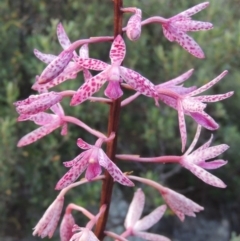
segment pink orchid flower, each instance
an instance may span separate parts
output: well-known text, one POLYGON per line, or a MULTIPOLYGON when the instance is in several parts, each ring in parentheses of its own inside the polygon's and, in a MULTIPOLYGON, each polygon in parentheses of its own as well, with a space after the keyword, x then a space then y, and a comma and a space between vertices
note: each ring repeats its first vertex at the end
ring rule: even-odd
POLYGON ((75 226, 75 221, 71 213, 68 213, 66 212, 63 217, 60 227, 60 237, 61 241, 69 241, 73 235, 74 234, 72 229, 73 229, 74 224, 75 226))
POLYGON ((161 17, 152 17, 141 22, 143 26, 144 25, 153 22, 159 23, 162 25, 164 36, 171 42, 175 41, 191 54, 198 58, 205 58, 204 54, 201 48, 194 40, 194 39, 187 35, 186 32, 191 31, 209 30, 213 28, 212 24, 208 22, 196 21, 191 19, 191 16, 195 14, 209 6, 209 2, 203 2, 168 19, 165 19, 161 17))
POLYGON ((170 189, 165 187, 161 187, 160 192, 163 198, 168 205, 172 210, 179 218, 182 221, 184 221, 185 217, 185 215, 193 217, 196 217, 195 213, 203 210, 204 208, 199 205, 191 200, 180 194, 170 189))
POLYGON ((99 60, 90 58, 88 59, 79 58, 75 61, 84 68, 99 71, 103 71, 87 81, 78 89, 76 93, 73 97, 70 104, 73 106, 81 103, 86 100, 101 88, 102 85, 107 81, 109 82, 107 87, 104 93, 108 97, 113 100, 119 98, 123 93, 120 87, 120 83, 122 82, 122 79, 134 89, 142 94, 150 97, 157 98, 158 95, 153 84, 149 80, 142 76, 138 73, 130 69, 120 66, 125 56, 126 48, 124 41, 119 34, 114 40, 110 52, 111 65, 105 63, 99 60))
POLYGON ((61 134, 66 136, 67 132, 67 124, 64 120, 64 111, 61 105, 58 103, 51 107, 51 111, 52 110, 54 114, 44 113, 46 112, 40 112, 36 114, 30 115, 32 114, 23 114, 18 117, 18 121, 23 121, 30 120, 32 121, 36 124, 42 126, 37 129, 31 132, 20 139, 17 145, 19 147, 25 146, 30 144, 36 141, 52 132, 56 129, 62 126, 62 129, 61 134))
POLYGON ((135 41, 138 40, 141 34, 141 27, 142 13, 141 9, 136 8, 132 7, 128 7, 130 8, 122 8, 121 11, 125 12, 129 12, 134 13, 130 18, 128 22, 126 27, 123 30, 124 32, 125 30, 128 37, 131 41, 135 41))
POLYGON ((50 238, 52 237, 54 232, 55 232, 62 210, 64 202, 64 197, 60 195, 55 199, 55 200, 49 207, 46 211, 43 216, 38 223, 34 228, 33 236, 37 235, 43 238, 48 236, 50 238))
POLYGON ((91 230, 87 228, 77 227, 79 226, 75 225, 74 231, 79 231, 79 232, 74 234, 69 241, 99 241, 99 240, 91 230))
POLYGON ((105 141, 101 138, 98 139, 94 146, 84 142, 80 137, 77 141, 77 145, 82 149, 86 150, 72 160, 64 163, 65 167, 70 167, 70 170, 60 179, 55 188, 55 189, 59 190, 66 187, 73 182, 86 170, 85 178, 90 181, 97 176, 101 174, 101 166, 105 168, 113 178, 115 182, 116 181, 123 185, 130 186, 135 186, 107 156, 101 148, 102 142, 105 141))
POLYGON ((159 92, 159 99, 168 105, 172 107, 178 111, 179 127, 181 136, 182 144, 182 152, 184 151, 186 146, 187 136, 185 120, 184 114, 191 116, 199 125, 204 127, 209 130, 216 130, 219 126, 212 117, 207 114, 204 110, 207 106, 202 102, 215 102, 223 100, 230 97, 234 94, 233 90, 224 94, 195 96, 207 90, 220 81, 229 71, 224 71, 218 76, 214 79, 208 83, 197 89, 183 94, 175 89, 171 88, 161 88, 158 86, 157 88, 159 92))
POLYGON ((221 188, 225 188, 227 186, 221 180, 210 173, 204 170, 205 169, 216 169, 228 163, 228 162, 221 159, 220 159, 208 162, 205 161, 211 159, 212 159, 226 151, 229 147, 228 145, 224 144, 219 145, 211 147, 209 147, 212 141, 213 136, 211 136, 211 137, 208 142, 207 142, 191 153, 191 152, 194 148, 200 135, 201 130, 201 126, 199 124, 197 130, 197 131, 193 141, 192 143, 179 162, 182 166, 189 170, 200 179, 206 183, 213 186, 221 188))
POLYGON ((129 208, 125 221, 125 225, 124 223, 126 230, 121 236, 122 237, 135 236, 151 241, 171 241, 168 238, 161 235, 145 232, 144 231, 148 229, 158 222, 162 217, 166 209, 166 205, 162 205, 140 220, 140 218, 142 214, 145 202, 145 196, 141 189, 138 189, 135 193, 132 201, 129 207, 129 208))
MULTIPOLYGON (((58 75, 50 81, 44 84, 39 84, 39 81, 36 81, 34 85, 33 84, 32 89, 37 90, 44 90, 49 89, 60 84, 65 81, 69 79, 74 79, 77 77, 77 73, 83 70, 84 78, 86 80, 92 77, 91 73, 87 69, 83 68, 77 64, 73 61, 70 61, 59 75, 58 75)), ((60 44, 65 51, 69 46, 70 48, 71 43, 61 23, 59 23, 57 27, 57 36, 60 44)), ((57 58, 57 56, 49 54, 46 54, 42 53, 36 49, 34 49, 34 52, 35 56, 43 62, 47 64, 49 64, 57 58)), ((84 44, 80 49, 79 52, 79 56, 82 58, 89 58, 88 44, 84 44)), ((77 54, 74 50, 73 55, 73 59, 78 56, 77 55, 77 54)))
POLYGON ((51 91, 53 92, 42 93, 38 95, 32 95, 27 98, 27 99, 15 102, 16 103, 13 103, 16 107, 17 112, 21 115, 31 115, 39 113, 44 111, 48 109, 61 101, 63 97, 60 93, 55 92, 51 91))

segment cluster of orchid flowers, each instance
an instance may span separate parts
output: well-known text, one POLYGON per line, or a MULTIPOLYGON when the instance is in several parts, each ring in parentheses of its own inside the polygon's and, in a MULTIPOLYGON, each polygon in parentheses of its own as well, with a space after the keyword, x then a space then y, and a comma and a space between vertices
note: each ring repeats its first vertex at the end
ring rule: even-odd
MULTIPOLYGON (((178 114, 179 126, 182 143, 183 156, 166 156, 143 158, 136 155, 129 155, 117 154, 116 158, 122 160, 161 163, 177 163, 187 169, 207 184, 221 188, 227 187, 221 180, 205 170, 219 168, 228 162, 221 159, 205 162, 216 157, 229 148, 226 144, 210 147, 213 137, 199 148, 193 151, 201 132, 201 127, 211 130, 215 130, 219 127, 215 120, 204 111, 208 102, 215 102, 226 99, 233 95, 233 91, 224 94, 212 95, 199 95, 217 83, 226 75, 227 71, 223 72, 213 80, 199 88, 195 86, 184 88, 183 83, 194 73, 192 69, 173 79, 160 84, 155 84, 137 72, 121 65, 126 53, 125 43, 121 35, 114 37, 93 37, 71 43, 61 23, 57 27, 57 36, 63 50, 58 56, 42 53, 35 49, 34 55, 48 65, 37 78, 32 88, 39 93, 28 98, 14 103, 19 116, 18 121, 31 120, 40 127, 21 138, 18 143, 18 147, 26 146, 42 138, 60 127, 62 135, 67 135, 67 124, 72 123, 84 129, 98 138, 94 146, 79 138, 76 143, 84 151, 70 161, 64 162, 64 166, 70 169, 56 184, 56 190, 61 190, 54 202, 49 207, 35 228, 33 234, 43 237, 52 237, 60 218, 64 202, 64 196, 70 189, 87 182, 101 180, 105 178, 101 173, 101 167, 107 170, 114 180, 125 186, 134 186, 133 181, 139 181, 157 189, 171 210, 183 221, 186 215, 195 217, 195 212, 202 211, 202 207, 180 194, 151 180, 129 175, 121 171, 117 166, 105 153, 101 147, 103 143, 109 142, 115 138, 115 133, 111 133, 108 137, 104 134, 90 127, 77 118, 66 115, 60 103, 63 98, 71 97, 70 106, 76 106, 87 100, 96 101, 110 104, 124 94, 122 88, 133 89, 136 93, 121 101, 121 108, 128 104, 140 95, 144 95, 153 99, 158 107, 160 101, 177 110, 178 114), (88 44, 113 40, 109 55, 111 64, 89 57, 88 44), (77 91, 71 90, 57 92, 49 90, 67 80, 76 78, 82 70, 84 77, 84 82, 77 91), (196 136, 186 152, 187 133, 185 121, 185 114, 193 118, 198 124, 196 136), (105 82, 109 82, 104 93, 107 98, 92 96, 101 88, 105 82), (85 170, 85 180, 75 182, 85 170), (100 71, 93 77, 90 70, 100 71), (78 55, 75 49, 81 47, 78 55), (51 113, 47 112, 50 108, 51 113)), ((129 20, 127 26, 123 29, 130 40, 135 41, 141 36, 141 26, 152 23, 157 23, 162 26, 164 35, 171 42, 175 41, 191 54, 199 58, 204 58, 204 53, 200 47, 186 32, 191 31, 208 30, 213 27, 211 23, 192 20, 191 16, 207 7, 210 3, 204 2, 168 19, 157 16, 142 21, 141 9, 131 7, 120 9, 124 12, 134 13, 129 20)), ((160 235, 144 232, 162 218, 167 206, 163 205, 157 208, 147 216, 139 220, 143 210, 145 197, 141 189, 137 189, 125 220, 125 232, 120 235, 105 230, 105 234, 117 240, 125 240, 129 236, 137 236, 147 240, 169 241, 169 239, 160 235)), ((60 236, 62 241, 98 240, 92 231, 93 226, 97 223, 99 216, 105 212, 106 206, 102 206, 98 214, 94 215, 85 209, 74 204, 69 204, 63 217, 60 227, 60 236), (79 210, 90 219, 85 228, 76 226, 71 210, 79 210)))

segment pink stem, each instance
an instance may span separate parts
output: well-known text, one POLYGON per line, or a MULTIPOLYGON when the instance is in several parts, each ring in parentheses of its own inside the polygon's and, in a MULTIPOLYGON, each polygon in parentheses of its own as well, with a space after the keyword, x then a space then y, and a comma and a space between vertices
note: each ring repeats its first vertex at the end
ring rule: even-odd
POLYGON ((98 131, 91 128, 87 125, 78 119, 74 117, 68 116, 64 116, 63 119, 63 121, 69 122, 77 125, 81 127, 90 133, 98 137, 98 138, 102 138, 106 139, 107 137, 102 133, 98 131))
POLYGON ((68 205, 66 209, 66 212, 64 213, 68 214, 71 213, 72 210, 80 211, 81 212, 87 217, 91 220, 92 219, 95 217, 93 214, 84 208, 80 206, 76 205, 72 203, 68 205))
POLYGON ((161 17, 159 16, 154 16, 152 17, 151 17, 141 22, 142 27, 143 26, 147 24, 153 23, 157 23, 164 24, 168 23, 169 20, 161 17))
POLYGON ((132 232, 132 228, 129 228, 123 232, 120 236, 121 237, 125 238, 129 236, 131 236, 132 232))
POLYGON ((142 95, 138 92, 135 93, 135 94, 127 98, 121 102, 121 107, 125 106, 132 102, 134 100, 140 95, 142 95))
POLYGON ((156 182, 149 179, 139 177, 130 175, 128 177, 129 179, 138 181, 152 187, 156 189, 160 192, 164 191, 165 189, 165 187, 156 182))
POLYGON ((137 8, 135 7, 128 7, 126 8, 121 8, 122 13, 123 12, 136 13, 137 8))
POLYGON ((162 163, 179 163, 182 157, 180 156, 168 156, 152 157, 146 158, 140 157, 137 155, 128 155, 122 154, 124 155, 116 155, 116 158, 123 160, 135 161, 142 162, 162 163))
POLYGON ((67 90, 66 91, 62 91, 58 93, 60 94, 64 97, 69 96, 73 96, 76 92, 77 91, 67 90))
POLYGON ((165 88, 158 87, 157 90, 158 93, 162 95, 165 95, 171 97, 175 99, 178 99, 182 97, 182 96, 175 92, 169 89, 165 88))
POLYGON ((110 99, 99 97, 89 97, 88 100, 90 100, 92 102, 98 102, 105 103, 109 104, 112 103, 112 100, 110 99))
POLYGON ((110 136, 106 138, 102 139, 104 138, 100 138, 96 141, 95 146, 99 147, 100 148, 103 142, 108 142, 114 139, 115 137, 115 133, 113 132, 111 132, 110 136))

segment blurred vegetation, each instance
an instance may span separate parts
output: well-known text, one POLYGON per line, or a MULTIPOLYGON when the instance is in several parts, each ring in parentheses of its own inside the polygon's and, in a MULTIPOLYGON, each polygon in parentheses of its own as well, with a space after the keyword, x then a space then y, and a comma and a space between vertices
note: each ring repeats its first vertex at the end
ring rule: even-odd
MULTIPOLYGON (((29 146, 19 149, 15 146, 18 140, 37 126, 31 123, 16 123, 17 115, 12 104, 15 100, 25 98, 34 93, 31 89, 35 76, 43 70, 44 64, 35 58, 32 52, 34 48, 46 53, 58 54, 61 50, 56 37, 56 24, 61 21, 71 40, 93 36, 113 35, 113 20, 112 1, 94 1, 84 0, 80 1, 68 0, 36 1, 6 0, 0 2, 0 34, 1 38, 0 53, 0 166, 0 235, 23 237, 30 235, 31 229, 58 193, 53 188, 65 170, 61 162, 72 159, 80 150, 76 145, 76 138, 81 137, 92 144, 96 140, 83 130, 71 125, 69 135, 63 138, 58 131, 29 146)), ((240 73, 239 69, 240 57, 240 39, 239 0, 210 0, 210 7, 196 15, 194 19, 212 22, 215 26, 212 31, 193 33, 193 37, 202 47, 206 55, 206 60, 196 59, 185 51, 177 43, 169 43, 164 37, 160 26, 156 24, 144 27, 139 41, 133 43, 126 39, 127 55, 123 64, 137 71, 157 84, 175 77, 192 68, 196 71, 187 84, 201 86, 221 73, 226 68, 230 73, 207 93, 224 93, 234 89, 235 94, 231 99, 218 103, 210 104, 207 110, 220 124, 221 128, 215 132, 214 144, 227 143, 231 147, 223 157, 229 160, 229 165, 213 172, 228 184, 227 190, 220 190, 208 186, 199 180, 188 171, 175 169, 177 174, 169 178, 165 178, 174 166, 132 164, 123 166, 123 171, 134 170, 135 174, 151 177, 166 183, 176 190, 185 190, 185 194, 204 206, 214 204, 216 208, 221 207, 228 213, 239 212, 239 204, 240 167, 238 163, 240 158, 239 145, 240 113, 239 109, 240 93, 240 73)), ((137 153, 143 156, 154 156, 168 154, 180 154, 180 142, 177 115, 175 111, 161 104, 160 109, 155 106, 153 100, 142 96, 122 110, 119 143, 118 148, 120 153, 137 153)), ((124 0, 124 6, 135 6, 143 9, 143 19, 155 15, 170 17, 200 2, 199 1, 139 0, 124 0)), ((97 103, 85 103, 80 106, 69 108, 69 100, 63 100, 66 114, 76 116, 96 129, 106 132, 108 107, 97 103)), ((83 205, 95 206, 99 198, 99 184, 93 184, 78 188, 70 193, 67 199, 83 205)), ((90 46, 90 56, 109 62, 109 42, 90 46)), ((56 90, 77 89, 83 81, 81 74, 76 80, 71 80, 56 88, 56 90)), ((197 125, 187 116, 188 142, 190 143, 197 125)), ((204 131, 199 142, 203 143, 210 137, 210 131, 204 131)), ((157 205, 162 202, 147 189, 147 191, 157 205)), ((239 231, 239 220, 232 223, 232 229, 239 231)), ((125 24, 129 16, 125 15, 125 24)), ((133 92, 128 91, 126 96, 133 92)))

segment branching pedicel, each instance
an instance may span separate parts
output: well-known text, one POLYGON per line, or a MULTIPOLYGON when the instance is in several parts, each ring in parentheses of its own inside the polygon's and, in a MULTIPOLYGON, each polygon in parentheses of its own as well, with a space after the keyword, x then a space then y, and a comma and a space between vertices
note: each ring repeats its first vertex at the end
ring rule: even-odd
MULTIPOLYGON (((175 41, 195 57, 204 58, 204 53, 200 47, 186 32, 191 31, 208 30, 213 27, 211 23, 192 20, 191 16, 207 7, 210 3, 206 2, 197 5, 168 19, 159 16, 151 17, 142 21, 142 11, 134 7, 122 8, 122 1, 114 0, 115 16, 115 37, 93 37, 71 43, 61 23, 57 27, 57 36, 63 50, 58 56, 42 53, 35 49, 34 55, 48 65, 37 78, 32 88, 39 93, 26 99, 14 103, 19 114, 18 121, 24 121, 31 120, 41 127, 24 136, 18 143, 19 147, 28 145, 51 133, 56 129, 62 128, 61 135, 67 135, 67 126, 69 122, 83 128, 98 138, 93 146, 78 138, 77 145, 84 151, 72 160, 64 163, 64 166, 71 169, 57 182, 56 189, 61 190, 58 196, 49 207, 34 229, 33 235, 38 235, 42 237, 52 237, 61 216, 65 194, 72 188, 93 181, 111 182, 116 181, 123 185, 134 186, 133 181, 139 181, 156 189, 162 196, 169 208, 183 221, 186 215, 195 217, 195 213, 204 209, 199 205, 182 195, 154 181, 140 177, 124 174, 117 166, 111 158, 107 156, 101 147, 102 143, 112 143, 117 140, 117 129, 109 129, 109 136, 91 128, 77 118, 66 115, 60 103, 63 98, 71 96, 70 106, 78 105, 87 100, 92 100, 110 104, 115 108, 116 114, 122 106, 127 105, 141 94, 154 99, 156 105, 161 101, 178 111, 179 126, 182 143, 182 152, 184 152, 187 140, 187 133, 184 115, 190 115, 198 124, 196 135, 188 150, 181 156, 166 156, 143 158, 136 155, 130 155, 116 154, 112 147, 110 155, 122 160, 145 162, 166 163, 177 163, 187 169, 207 184, 221 188, 227 187, 221 180, 205 170, 219 168, 228 162, 220 159, 208 162, 206 160, 216 157, 228 149, 228 145, 224 144, 211 147, 212 138, 192 153, 200 134, 201 126, 211 130, 216 130, 220 126, 204 110, 206 106, 205 102, 216 102, 230 97, 233 93, 232 91, 224 94, 198 96, 218 82, 228 73, 225 71, 207 84, 199 88, 195 86, 185 88, 183 84, 191 75, 194 70, 190 70, 176 78, 156 85, 135 71, 121 65, 126 53, 126 47, 121 33, 125 31, 130 40, 135 41, 141 36, 141 26, 153 23, 157 23, 162 26, 164 36, 171 42, 175 41), (89 58, 88 44, 113 40, 110 50, 111 65, 96 59, 89 58), (76 78, 82 70, 85 82, 76 90, 68 90, 60 92, 50 91, 49 90, 67 80, 76 78), (137 92, 133 95, 119 102, 119 98, 124 94, 121 87, 133 89, 137 92), (121 30, 121 15, 126 12, 133 14, 130 18, 126 27, 121 30), (92 97, 102 86, 108 80, 108 85, 105 91, 106 98, 92 97), (75 182, 85 170, 86 170, 85 179, 79 182, 75 182), (89 70, 101 71, 93 77, 89 70), (105 175, 101 175, 101 166, 106 170, 105 175), (79 55, 74 51, 81 46, 79 55), (53 113, 46 112, 49 108, 53 113)), ((110 202, 103 202, 97 215, 92 214, 84 208, 73 204, 69 204, 63 217, 60 227, 60 235, 61 241, 102 240, 106 234, 114 239, 125 240, 129 236, 137 236, 147 240, 153 240, 168 241, 169 239, 161 235, 144 232, 161 219, 167 207, 163 205, 157 208, 147 216, 139 220, 143 210, 145 197, 141 189, 137 189, 125 220, 126 231, 120 235, 109 231, 104 231, 110 202), (90 219, 89 223, 84 227, 77 226, 71 213, 73 209, 81 212, 90 219), (95 235, 92 230, 96 223, 97 229, 95 235)), ((111 200, 106 196, 111 194, 111 190, 102 189, 102 200, 111 200)), ((109 120, 112 126, 116 126, 117 117, 110 113, 109 120)))

